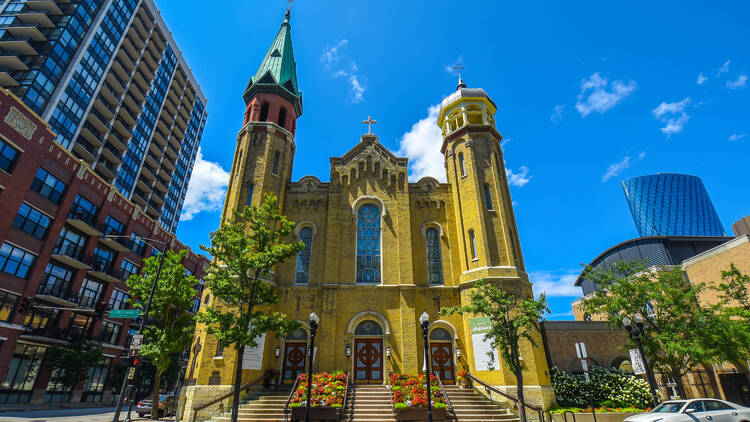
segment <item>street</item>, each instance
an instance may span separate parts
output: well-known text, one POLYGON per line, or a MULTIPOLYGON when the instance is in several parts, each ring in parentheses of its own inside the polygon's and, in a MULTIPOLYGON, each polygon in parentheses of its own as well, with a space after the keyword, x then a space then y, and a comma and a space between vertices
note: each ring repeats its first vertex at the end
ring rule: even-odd
MULTIPOLYGON (((114 407, 101 407, 99 408, 64 409, 24 411, 12 412, 0 412, 0 422, 102 422, 111 422, 114 415, 114 407)), ((139 418, 137 414, 133 413, 133 421, 144 421, 149 419, 143 418, 139 418)), ((121 414, 121 421, 125 420, 127 413, 126 411, 121 414)), ((174 420, 173 417, 161 420, 174 420)))

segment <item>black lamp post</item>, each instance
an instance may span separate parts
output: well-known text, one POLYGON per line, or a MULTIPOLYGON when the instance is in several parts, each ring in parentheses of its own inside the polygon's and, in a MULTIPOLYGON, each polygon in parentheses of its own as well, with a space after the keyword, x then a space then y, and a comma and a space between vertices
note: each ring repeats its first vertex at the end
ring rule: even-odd
POLYGON ((311 391, 312 385, 312 372, 313 362, 314 344, 316 333, 318 326, 319 322, 319 318, 313 310, 309 317, 309 322, 311 334, 311 340, 309 350, 309 358, 307 394, 307 399, 305 415, 305 422, 310 422, 311 391))
POLYGON ((644 331, 644 326, 643 319, 639 313, 634 316, 634 321, 627 317, 623 318, 623 324, 630 336, 636 343, 642 360, 644 364, 654 406, 657 406, 659 402, 659 398, 656 392, 656 384, 645 355, 641 340, 641 336, 644 331))
POLYGON ((427 404, 428 408, 427 417, 428 422, 432 422, 431 388, 430 377, 431 373, 429 353, 428 334, 429 320, 429 316, 424 310, 419 319, 422 331, 424 342, 424 354, 426 374, 427 396, 427 404))

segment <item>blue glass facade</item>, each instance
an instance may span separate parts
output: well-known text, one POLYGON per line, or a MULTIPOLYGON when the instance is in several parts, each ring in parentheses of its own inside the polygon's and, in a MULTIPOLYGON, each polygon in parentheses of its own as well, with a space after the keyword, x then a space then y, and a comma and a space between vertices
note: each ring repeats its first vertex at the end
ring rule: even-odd
POLYGON ((640 236, 724 236, 725 232, 716 211, 700 178, 694 176, 679 174, 664 173, 660 174, 637 177, 623 182, 623 187, 635 224, 640 236))

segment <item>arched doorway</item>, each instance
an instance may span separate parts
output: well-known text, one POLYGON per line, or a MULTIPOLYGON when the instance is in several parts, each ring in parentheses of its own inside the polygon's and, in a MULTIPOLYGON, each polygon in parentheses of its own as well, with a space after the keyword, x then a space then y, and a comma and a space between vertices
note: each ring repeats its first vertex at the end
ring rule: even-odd
POLYGON ((300 374, 305 372, 307 341, 308 336, 306 331, 302 328, 298 328, 287 335, 284 347, 284 356, 282 364, 282 381, 285 383, 293 383, 298 378, 300 374))
POLYGON ((431 331, 429 336, 430 346, 431 367, 432 373, 438 376, 444 384, 454 384, 455 380, 453 350, 453 340, 449 332, 442 328, 436 328, 431 331))
POLYGON ((365 320, 356 327, 354 334, 354 357, 353 361, 355 378, 355 383, 383 383, 383 328, 373 320, 365 320))

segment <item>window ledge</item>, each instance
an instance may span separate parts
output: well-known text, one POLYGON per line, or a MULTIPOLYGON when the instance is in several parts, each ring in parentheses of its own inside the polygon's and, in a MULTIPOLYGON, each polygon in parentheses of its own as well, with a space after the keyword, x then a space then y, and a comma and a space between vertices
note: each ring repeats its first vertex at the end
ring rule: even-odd
POLYGON ((478 262, 479 260, 479 258, 477 257, 473 258, 472 257, 471 262, 478 262))

